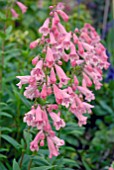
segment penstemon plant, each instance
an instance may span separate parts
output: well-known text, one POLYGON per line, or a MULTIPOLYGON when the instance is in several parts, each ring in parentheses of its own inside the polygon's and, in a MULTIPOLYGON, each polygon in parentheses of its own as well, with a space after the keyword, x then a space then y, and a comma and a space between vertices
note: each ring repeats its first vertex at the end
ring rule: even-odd
POLYGON ((32 63, 34 67, 30 72, 30 75, 22 76, 16 76, 21 81, 16 85, 21 89, 23 84, 29 84, 25 88, 24 95, 26 98, 35 101, 29 112, 25 114, 24 119, 28 126, 32 127, 38 131, 35 138, 30 144, 30 150, 34 152, 39 150, 39 146, 44 146, 46 140, 48 145, 49 151, 49 158, 59 155, 59 150, 60 146, 64 145, 64 140, 57 137, 55 132, 52 128, 52 122, 53 120, 53 125, 57 131, 65 127, 65 122, 62 117, 62 106, 69 110, 78 120, 78 125, 81 126, 87 124, 87 116, 83 115, 86 113, 90 114, 91 110, 94 106, 88 103, 95 99, 94 93, 90 89, 93 84, 96 90, 100 89, 102 85, 100 81, 102 80, 102 70, 108 68, 109 64, 107 61, 106 49, 100 42, 100 37, 95 30, 90 24, 85 24, 83 28, 81 29, 76 28, 74 31, 67 32, 61 21, 62 18, 64 22, 68 22, 69 18, 67 14, 63 11, 64 7, 64 3, 59 3, 55 6, 50 6, 50 12, 49 16, 45 21, 43 25, 39 28, 39 32, 42 36, 34 41, 30 43, 30 49, 38 48, 42 49, 40 54, 33 59, 32 63), (49 98, 54 99, 50 102, 49 98))

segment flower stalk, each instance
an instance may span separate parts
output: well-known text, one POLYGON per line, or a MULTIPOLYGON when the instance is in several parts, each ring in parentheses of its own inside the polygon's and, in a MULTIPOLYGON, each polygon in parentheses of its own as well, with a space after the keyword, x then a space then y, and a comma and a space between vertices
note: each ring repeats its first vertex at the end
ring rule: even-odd
MULTIPOLYGON (((91 110, 94 106, 88 103, 95 99, 94 93, 93 93, 90 88, 93 84, 96 90, 100 89, 102 85, 101 83, 102 77, 102 69, 106 69, 110 66, 107 60, 106 50, 104 46, 100 43, 100 37, 95 30, 91 25, 86 23, 82 29, 77 28, 73 31, 67 32, 65 28, 61 23, 61 18, 64 22, 68 22, 69 16, 63 11, 64 7, 64 3, 59 3, 55 6, 50 6, 50 12, 49 17, 45 20, 43 24, 39 29, 39 33, 42 35, 40 40, 38 39, 34 40, 30 45, 30 49, 38 48, 41 44, 43 47, 42 53, 44 57, 36 56, 32 61, 34 68, 30 71, 30 75, 22 76, 16 76, 21 81, 16 85, 20 88, 25 84, 29 85, 25 88, 24 95, 25 97, 31 100, 35 100, 35 102, 28 113, 25 114, 24 118, 24 122, 29 126, 38 130, 38 131, 34 139, 30 144, 30 150, 33 152, 39 150, 39 146, 44 147, 46 140, 48 145, 49 151, 49 158, 59 155, 59 148, 64 145, 64 141, 56 136, 55 132, 52 128, 49 117, 51 118, 54 126, 57 131, 65 127, 66 124, 62 116, 61 106, 65 107, 77 118, 79 126, 86 125, 87 121, 87 117, 83 114, 86 113, 90 114, 91 110), (50 98, 54 95, 54 99, 53 103, 48 103, 46 98, 50 98), (69 63, 70 67, 68 69, 63 67, 69 63)), ((32 162, 30 162, 29 167, 31 166, 32 162)))

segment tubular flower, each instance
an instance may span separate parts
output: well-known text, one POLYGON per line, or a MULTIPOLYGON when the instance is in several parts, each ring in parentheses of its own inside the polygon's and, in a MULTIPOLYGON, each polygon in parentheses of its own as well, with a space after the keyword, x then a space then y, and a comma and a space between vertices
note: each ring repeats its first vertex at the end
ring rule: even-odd
POLYGON ((27 7, 22 3, 18 1, 16 2, 20 9, 21 9, 22 13, 25 13, 27 11, 27 7))
POLYGON ((14 18, 18 18, 18 16, 19 16, 17 12, 12 8, 11 11, 12 15, 14 18))

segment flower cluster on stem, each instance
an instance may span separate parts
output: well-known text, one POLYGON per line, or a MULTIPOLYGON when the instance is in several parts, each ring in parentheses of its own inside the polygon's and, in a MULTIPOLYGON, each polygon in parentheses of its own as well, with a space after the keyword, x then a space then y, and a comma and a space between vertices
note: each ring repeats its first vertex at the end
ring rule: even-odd
POLYGON ((63 106, 67 108, 72 114, 76 116, 79 126, 85 125, 87 122, 87 118, 83 113, 91 113, 91 110, 94 106, 88 103, 96 99, 93 93, 89 88, 94 84, 96 90, 100 89, 102 85, 101 83, 102 77, 102 69, 106 69, 109 67, 109 63, 107 61, 107 57, 105 48, 100 42, 100 37, 95 30, 90 24, 85 24, 83 28, 81 29, 76 28, 74 31, 67 32, 65 28, 61 23, 62 18, 64 22, 68 22, 69 18, 67 14, 63 10, 64 6, 61 2, 56 6, 50 6, 50 15, 39 29, 39 33, 42 35, 40 39, 39 38, 30 43, 30 49, 38 48, 38 46, 43 46, 42 54, 35 57, 32 61, 34 68, 31 70, 30 75, 22 76, 17 76, 20 81, 17 85, 20 89, 24 83, 29 85, 25 87, 24 96, 27 98, 36 102, 31 108, 29 112, 25 114, 24 119, 28 126, 38 129, 38 133, 34 139, 30 144, 31 151, 38 151, 40 146, 44 146, 45 140, 47 140, 47 142, 50 154, 49 157, 58 156, 59 152, 59 147, 64 145, 64 140, 57 137, 55 133, 52 129, 52 125, 49 120, 49 116, 50 117, 56 130, 65 127, 65 122, 62 116, 60 108, 63 106), (55 101, 54 103, 50 103, 46 102, 47 97, 53 95, 54 95, 55 101), (64 71, 64 65, 69 63, 70 67, 64 71), (38 99, 45 101, 45 104, 40 103, 38 99))

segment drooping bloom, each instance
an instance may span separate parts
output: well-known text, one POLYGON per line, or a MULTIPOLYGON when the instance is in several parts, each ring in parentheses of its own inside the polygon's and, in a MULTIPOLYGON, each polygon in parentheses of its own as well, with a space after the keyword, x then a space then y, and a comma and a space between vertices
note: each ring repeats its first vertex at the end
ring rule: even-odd
POLYGON ((37 64, 39 57, 40 56, 36 56, 36 57, 32 59, 32 64, 35 65, 37 64))
POLYGON ((38 129, 42 129, 43 127, 43 115, 42 111, 40 107, 40 105, 38 105, 38 106, 35 113, 35 124, 38 129))
POLYGON ((29 112, 25 114, 23 121, 27 123, 28 126, 30 126, 34 127, 35 125, 34 121, 35 123, 35 115, 36 111, 34 107, 34 105, 29 112))
POLYGON ((93 92, 84 87, 79 86, 77 87, 80 92, 85 95, 85 99, 88 101, 94 100, 95 98, 94 94, 92 93, 93 92))
POLYGON ((56 145, 57 149, 59 149, 59 147, 64 145, 65 144, 64 140, 61 139, 56 136, 52 136, 51 138, 55 145, 56 145))
POLYGON ((32 75, 36 76, 37 81, 38 80, 42 80, 45 76, 44 73, 42 69, 43 65, 43 61, 41 60, 39 60, 35 67, 35 68, 32 69, 31 74, 32 75))
POLYGON ((19 16, 17 12, 12 8, 11 11, 12 15, 14 18, 18 18, 18 16, 19 16))
POLYGON ((42 133, 42 129, 36 136, 32 142, 30 144, 30 150, 34 152, 34 151, 38 151, 39 149, 38 144, 40 140, 44 140, 45 137, 43 131, 42 133))
POLYGON ((85 102, 83 102, 83 104, 85 108, 88 113, 91 113, 93 111, 90 109, 94 108, 94 106, 85 102))
POLYGON ((78 53, 82 55, 83 55, 84 51, 84 49, 81 42, 79 40, 78 42, 78 53))
POLYGON ((17 84, 16 84, 19 88, 20 90, 23 84, 28 84, 31 76, 16 76, 19 80, 20 78, 20 82, 17 84))
POLYGON ((54 156, 58 156, 59 154, 58 150, 55 145, 52 139, 50 139, 52 138, 48 136, 47 139, 49 151, 50 153, 49 158, 52 158, 54 156))
POLYGON ((56 77, 53 66, 51 69, 50 76, 50 82, 53 84, 57 83, 56 82, 56 77))
POLYGON ((54 84, 53 87, 53 89, 56 100, 57 103, 60 104, 62 103, 63 97, 62 93, 58 87, 54 84))
POLYGON ((43 34, 43 36, 47 36, 49 32, 49 25, 50 21, 49 18, 47 18, 44 23, 39 29, 39 33, 43 34))
POLYGON ((69 18, 67 14, 61 10, 57 10, 57 12, 62 18, 65 22, 67 22, 69 18))
POLYGON ((62 104, 61 105, 65 106, 67 109, 69 106, 71 102, 72 104, 72 99, 70 95, 67 93, 66 88, 65 90, 61 90, 62 95, 63 97, 62 104))
POLYGON ((60 21, 60 20, 58 16, 57 12, 54 12, 54 23, 52 24, 56 24, 55 25, 59 23, 60 21))
POLYGON ((89 87, 92 86, 92 82, 88 76, 84 73, 83 72, 83 77, 87 86, 89 87))
POLYGON ((75 112, 75 114, 78 119, 78 125, 80 126, 88 124, 87 123, 87 117, 86 117, 81 114, 77 112, 76 114, 75 112))
POLYGON ((60 81, 60 86, 63 85, 67 85, 69 80, 71 79, 69 78, 68 78, 64 72, 61 67, 56 64, 55 63, 55 68, 59 79, 60 81))
POLYGON ((79 40, 76 34, 74 32, 73 35, 73 40, 74 44, 77 44, 79 40))
POLYGON ((49 104, 47 110, 49 111, 47 112, 52 112, 52 110, 57 110, 58 109, 58 105, 56 104, 49 104))
POLYGON ((27 7, 22 3, 18 1, 16 2, 20 9, 21 9, 22 13, 25 13, 27 11, 27 7))
POLYGON ((47 52, 46 57, 45 61, 46 59, 46 63, 49 68, 51 68, 54 62, 54 59, 52 51, 50 47, 47 47, 47 52))
POLYGON ((30 85, 24 89, 26 89, 24 92, 24 96, 29 99, 33 100, 33 98, 38 98, 39 96, 39 92, 37 88, 37 86, 34 86, 30 85))
POLYGON ((68 50, 70 47, 71 41, 70 43, 71 36, 71 32, 70 32, 66 34, 63 42, 63 47, 68 50))
POLYGON ((60 112, 57 113, 59 114, 53 113, 55 112, 51 112, 49 113, 53 121, 53 125, 55 126, 56 130, 58 130, 62 127, 65 127, 65 123, 63 119, 60 118, 60 112))
POLYGON ((44 82, 42 89, 41 94, 40 92, 40 96, 42 99, 46 99, 47 95, 47 88, 45 83, 44 82))
POLYGON ((30 49, 32 49, 36 48, 39 42, 39 39, 36 40, 30 43, 30 49))
POLYGON ((50 44, 55 45, 57 44, 57 41, 56 41, 53 33, 51 31, 50 33, 50 44))

